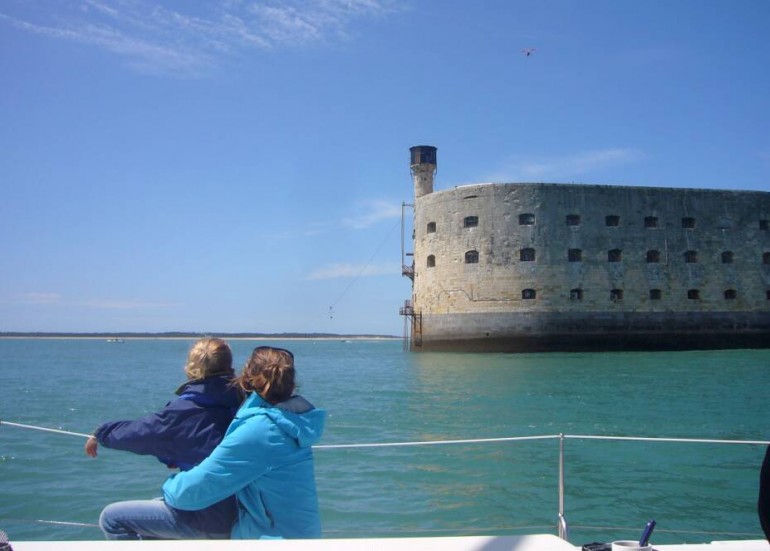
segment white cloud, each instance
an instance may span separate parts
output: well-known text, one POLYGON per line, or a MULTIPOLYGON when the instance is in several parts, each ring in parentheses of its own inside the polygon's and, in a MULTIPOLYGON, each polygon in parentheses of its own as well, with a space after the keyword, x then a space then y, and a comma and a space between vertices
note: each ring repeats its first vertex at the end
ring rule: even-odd
POLYGON ((546 157, 515 157, 501 169, 486 178, 490 181, 544 181, 548 179, 556 179, 573 181, 579 176, 595 171, 616 166, 637 162, 643 159, 644 155, 640 150, 632 148, 611 148, 607 149, 587 151, 571 155, 546 157))
POLYGON ((58 293, 48 292, 30 292, 20 296, 19 302, 31 304, 56 304, 61 301, 61 297, 58 293))
POLYGON ((19 304, 38 305, 45 305, 75 307, 110 310, 134 310, 166 308, 180 306, 177 304, 166 302, 148 301, 136 299, 82 299, 70 300, 62 297, 59 293, 51 292, 30 292, 19 296, 10 301, 5 301, 19 304))
POLYGON ((0 21, 32 33, 102 48, 124 58, 130 67, 146 72, 187 76, 201 76, 221 62, 224 56, 247 52, 254 49, 264 50, 312 44, 332 40, 346 39, 356 20, 384 15, 395 11, 395 0, 228 0, 217 3, 182 2, 172 9, 148 0, 117 0, 109 3, 97 0, 64 3, 59 0, 42 0, 31 7, 25 2, 7 3, 0 10, 0 21))
POLYGON ((366 276, 391 275, 399 273, 399 266, 394 264, 360 265, 345 263, 337 263, 322 267, 310 273, 305 279, 310 280, 332 279, 343 278, 352 278, 366 276))
POLYGON ((82 302, 80 305, 96 309, 113 310, 134 310, 157 309, 163 309, 171 307, 178 306, 177 304, 161 302, 155 302, 131 299, 96 299, 82 302))
POLYGON ((362 229, 373 225, 382 221, 401 217, 402 208, 400 203, 395 203, 382 200, 369 200, 360 203, 356 208, 361 211, 354 216, 344 218, 342 221, 345 226, 356 229, 362 229))

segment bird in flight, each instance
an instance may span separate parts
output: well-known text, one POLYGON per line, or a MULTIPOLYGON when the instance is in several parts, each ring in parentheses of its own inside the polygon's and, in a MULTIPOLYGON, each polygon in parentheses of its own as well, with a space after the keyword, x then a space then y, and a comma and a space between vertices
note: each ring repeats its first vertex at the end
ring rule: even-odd
POLYGON ((534 48, 526 48, 522 50, 522 53, 526 56, 530 56, 537 50, 534 48))

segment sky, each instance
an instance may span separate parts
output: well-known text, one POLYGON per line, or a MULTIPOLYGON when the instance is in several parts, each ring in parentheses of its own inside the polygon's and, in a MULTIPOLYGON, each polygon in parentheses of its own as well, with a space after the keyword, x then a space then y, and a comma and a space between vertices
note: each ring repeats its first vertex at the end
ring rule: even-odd
MULTIPOLYGON (((475 182, 550 182, 770 191, 770 3, 766 0, 331 0, 0 0, 0 331, 269 333, 310 332, 403 335, 403 320, 397 312, 411 293, 410 280, 401 276, 402 203, 414 200, 408 149, 416 144, 438 147, 437 191, 475 182)), ((407 252, 411 250, 410 209, 406 209, 407 252)))

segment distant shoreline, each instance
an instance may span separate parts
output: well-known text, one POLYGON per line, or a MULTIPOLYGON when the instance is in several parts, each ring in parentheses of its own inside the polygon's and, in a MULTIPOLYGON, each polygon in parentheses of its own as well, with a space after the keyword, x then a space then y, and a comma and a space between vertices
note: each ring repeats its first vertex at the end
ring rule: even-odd
POLYGON ((316 333, 290 333, 270 334, 256 333, 252 334, 246 333, 191 333, 175 332, 153 333, 68 333, 46 332, 0 332, 0 339, 109 339, 132 340, 147 339, 170 340, 184 340, 195 339, 212 336, 230 340, 393 340, 401 338, 393 335, 364 335, 316 333))

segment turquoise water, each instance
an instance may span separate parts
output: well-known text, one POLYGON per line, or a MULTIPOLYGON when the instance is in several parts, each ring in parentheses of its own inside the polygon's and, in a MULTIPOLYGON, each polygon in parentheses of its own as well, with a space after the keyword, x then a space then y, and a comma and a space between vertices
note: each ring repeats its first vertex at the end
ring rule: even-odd
MULTIPOLYGON (((322 445, 496 438, 533 435, 582 434, 752 440, 770 440, 767 397, 770 380, 770 350, 689 352, 572 354, 411 354, 403 352, 400 341, 307 341, 270 341, 295 351, 302 394, 330 413, 322 445)), ((558 439, 478 444, 316 450, 316 467, 325 537, 555 533, 558 507, 558 439)), ((636 538, 649 518, 658 520, 654 543, 761 537, 755 510, 757 479, 765 446, 580 440, 568 438, 565 443, 566 511, 572 543, 636 538)), ((183 379, 182 367, 192 340, 127 340, 124 344, 82 339, 0 339, 0 420, 88 433, 103 421, 132 418, 163 406, 183 379)), ((0 526, 13 540, 102 539, 95 525, 101 508, 114 500, 154 498, 169 471, 155 459, 102 449, 97 460, 84 456, 82 438, 0 425, 0 526)), ((232 341, 236 366, 240 368, 257 341, 232 341)))

